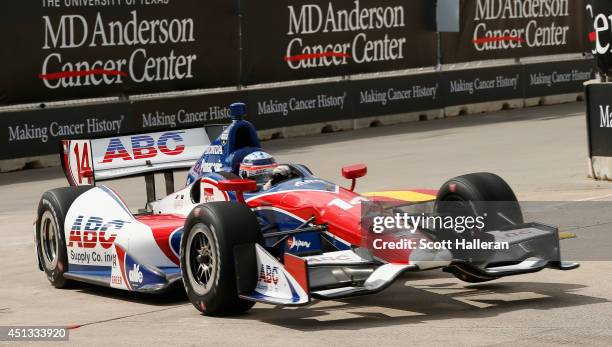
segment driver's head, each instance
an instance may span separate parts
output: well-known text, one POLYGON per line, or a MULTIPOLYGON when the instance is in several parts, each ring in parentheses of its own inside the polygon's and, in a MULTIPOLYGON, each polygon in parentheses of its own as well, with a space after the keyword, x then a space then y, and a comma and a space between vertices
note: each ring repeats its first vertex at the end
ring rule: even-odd
POLYGON ((239 169, 239 173, 242 178, 254 180, 260 188, 272 178, 274 170, 278 165, 273 157, 268 153, 261 151, 257 151, 246 156, 241 163, 239 169))

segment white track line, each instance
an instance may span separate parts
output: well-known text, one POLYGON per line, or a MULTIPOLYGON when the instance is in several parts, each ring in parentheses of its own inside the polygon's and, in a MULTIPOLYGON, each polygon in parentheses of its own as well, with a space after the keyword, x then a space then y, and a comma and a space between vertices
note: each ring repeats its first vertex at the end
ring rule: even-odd
POLYGON ((575 201, 581 202, 586 201, 590 201, 599 200, 607 198, 612 197, 612 194, 609 194, 601 196, 597 197, 594 197, 582 199, 577 200, 575 201))

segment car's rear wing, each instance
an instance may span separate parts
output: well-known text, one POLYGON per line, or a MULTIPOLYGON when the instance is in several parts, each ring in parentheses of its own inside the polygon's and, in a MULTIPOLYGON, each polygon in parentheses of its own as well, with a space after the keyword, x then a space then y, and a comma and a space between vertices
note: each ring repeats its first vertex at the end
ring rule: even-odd
POLYGON ((63 168, 70 185, 76 186, 83 185, 95 185, 96 182, 133 176, 151 176, 157 172, 171 172, 175 170, 190 169, 202 155, 207 147, 222 131, 224 125, 215 125, 188 129, 172 130, 151 133, 93 139, 65 140, 61 141, 61 159, 63 168))

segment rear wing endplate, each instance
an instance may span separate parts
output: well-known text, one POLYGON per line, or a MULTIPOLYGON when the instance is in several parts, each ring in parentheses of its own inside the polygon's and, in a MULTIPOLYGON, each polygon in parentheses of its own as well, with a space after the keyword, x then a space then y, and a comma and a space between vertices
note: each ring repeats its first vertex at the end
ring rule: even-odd
MULTIPOLYGON (((132 176, 151 175, 156 172, 169 172, 192 167, 200 158, 212 141, 206 126, 197 128, 166 131, 142 134, 83 140, 61 140, 61 159, 64 172, 71 186, 94 185, 100 181, 122 178, 132 176)), ((223 126, 211 126, 218 129, 223 126)))

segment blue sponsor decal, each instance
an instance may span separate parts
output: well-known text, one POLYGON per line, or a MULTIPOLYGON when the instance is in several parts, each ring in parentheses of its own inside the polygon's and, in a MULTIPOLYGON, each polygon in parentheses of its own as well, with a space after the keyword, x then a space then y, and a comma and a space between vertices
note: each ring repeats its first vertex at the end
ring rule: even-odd
POLYGON ((183 233, 183 228, 179 228, 172 233, 169 240, 171 248, 175 253, 178 257, 180 254, 180 244, 183 233))
POLYGON ((165 284, 166 282, 165 276, 162 274, 158 274, 149 269, 146 265, 139 264, 126 252, 125 259, 125 274, 132 290, 136 290, 146 285, 165 284))
POLYGON ((307 252, 317 251, 321 250, 321 238, 320 233, 316 232, 309 232, 307 233, 302 233, 291 236, 287 239, 285 246, 286 247, 285 252, 293 254, 297 254, 307 252))

